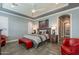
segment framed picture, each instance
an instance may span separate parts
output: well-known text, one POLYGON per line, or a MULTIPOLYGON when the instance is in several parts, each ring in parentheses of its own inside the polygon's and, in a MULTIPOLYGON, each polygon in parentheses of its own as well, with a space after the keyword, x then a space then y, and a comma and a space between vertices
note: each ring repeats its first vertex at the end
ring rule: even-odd
POLYGON ((48 28, 49 20, 48 22, 48 18, 47 20, 39 21, 39 29, 43 29, 48 28))

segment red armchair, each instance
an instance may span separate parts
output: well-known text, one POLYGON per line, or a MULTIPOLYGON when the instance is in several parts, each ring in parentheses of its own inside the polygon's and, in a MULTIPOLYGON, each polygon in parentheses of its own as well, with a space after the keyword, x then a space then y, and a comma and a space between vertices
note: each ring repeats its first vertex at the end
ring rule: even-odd
POLYGON ((63 44, 61 46, 61 54, 64 55, 79 55, 79 39, 77 38, 66 38, 63 40, 63 44))
POLYGON ((1 35, 1 40, 0 41, 1 47, 5 46, 7 37, 5 35, 1 35))

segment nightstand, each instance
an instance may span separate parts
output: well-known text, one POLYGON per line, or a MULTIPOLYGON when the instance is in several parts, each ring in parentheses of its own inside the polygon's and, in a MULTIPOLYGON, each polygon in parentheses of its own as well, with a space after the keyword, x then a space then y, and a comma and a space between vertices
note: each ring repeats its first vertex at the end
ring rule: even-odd
POLYGON ((51 37, 50 42, 54 43, 58 43, 58 35, 51 35, 51 37))

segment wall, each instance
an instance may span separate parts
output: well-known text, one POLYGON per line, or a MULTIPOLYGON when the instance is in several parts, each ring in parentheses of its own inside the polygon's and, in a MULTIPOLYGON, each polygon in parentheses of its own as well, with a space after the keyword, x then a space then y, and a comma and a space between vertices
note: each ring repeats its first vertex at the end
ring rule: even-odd
POLYGON ((23 18, 10 16, 9 19, 9 39, 11 40, 12 39, 16 39, 17 37, 21 37, 26 34, 28 33, 28 20, 23 18))
MULTIPOLYGON (((8 41, 9 41, 17 39, 17 37, 21 37, 26 34, 28 33, 28 24, 29 20, 26 18, 18 16, 8 14, 0 12, 0 16, 7 17, 8 19, 8 38, 9 36, 8 41)), ((0 20, 1 20, 1 19, 0 18, 0 20)))
POLYGON ((79 19, 78 21, 79 17, 79 7, 69 10, 64 11, 54 14, 50 15, 37 19, 37 21, 46 20, 44 19, 49 19, 49 25, 50 29, 53 25, 56 25, 57 26, 56 33, 57 35, 58 33, 58 19, 59 21, 58 17, 65 14, 69 14, 71 17, 71 23, 70 21, 71 24, 70 33, 71 31, 70 36, 70 37, 75 38, 79 38, 79 29, 78 24, 79 26, 79 19))
MULTIPOLYGON (((39 19, 41 21, 42 20, 49 19, 49 27, 52 27, 54 25, 58 25, 57 21, 58 23, 58 17, 64 14, 71 14, 72 15, 71 19, 72 17, 71 22, 71 37, 75 38, 79 38, 79 29, 78 24, 79 26, 79 19, 78 21, 79 17, 79 8, 77 9, 68 11, 62 12, 55 14, 54 14, 44 17, 37 19, 37 21, 33 22, 26 18, 18 16, 6 14, 7 13, 1 13, 0 11, 0 16, 3 16, 8 18, 8 32, 9 30, 8 34, 9 38, 8 40, 14 40, 18 37, 22 37, 24 35, 28 33, 31 33, 32 31, 32 26, 33 24, 37 26, 37 29, 39 24, 38 23, 39 19), (30 23, 32 25, 29 25, 29 21, 30 23)), ((58 34, 58 29, 56 30, 56 34, 58 34)), ((56 27, 58 28, 58 26, 56 27)), ((0 18, 0 20, 1 20, 1 19, 0 18)))
POLYGON ((33 24, 32 21, 29 21, 28 24, 28 34, 31 34, 32 32, 32 28, 33 24))
POLYGON ((74 9, 74 13, 72 10, 72 37, 75 38, 79 38, 79 9, 75 10, 74 9))

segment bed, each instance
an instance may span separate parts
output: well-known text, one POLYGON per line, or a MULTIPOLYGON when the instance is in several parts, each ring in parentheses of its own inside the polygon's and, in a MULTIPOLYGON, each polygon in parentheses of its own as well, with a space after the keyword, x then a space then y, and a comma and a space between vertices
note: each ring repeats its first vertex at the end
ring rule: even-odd
POLYGON ((33 45, 36 49, 40 43, 47 40, 45 36, 41 35, 36 35, 38 34, 35 35, 27 34, 23 37, 26 38, 30 39, 33 43, 33 45))
POLYGON ((37 31, 42 33, 40 34, 28 34, 24 35, 24 38, 30 39, 33 43, 33 45, 36 49, 38 47, 40 43, 44 42, 50 39, 50 30, 48 29, 40 29, 37 31), (48 33, 45 32, 49 31, 48 32, 48 33))

